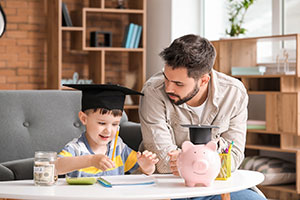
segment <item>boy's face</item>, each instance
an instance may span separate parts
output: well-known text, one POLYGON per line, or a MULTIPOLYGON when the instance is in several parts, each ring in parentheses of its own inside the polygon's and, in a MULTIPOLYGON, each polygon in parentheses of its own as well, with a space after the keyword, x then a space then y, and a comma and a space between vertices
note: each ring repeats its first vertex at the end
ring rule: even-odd
POLYGON ((122 116, 118 116, 114 117, 111 113, 105 114, 100 114, 98 110, 95 112, 91 111, 87 114, 81 111, 79 113, 79 117, 81 121, 86 127, 86 136, 91 147, 95 146, 106 146, 110 141, 114 139, 116 133, 117 133, 119 125, 122 116))

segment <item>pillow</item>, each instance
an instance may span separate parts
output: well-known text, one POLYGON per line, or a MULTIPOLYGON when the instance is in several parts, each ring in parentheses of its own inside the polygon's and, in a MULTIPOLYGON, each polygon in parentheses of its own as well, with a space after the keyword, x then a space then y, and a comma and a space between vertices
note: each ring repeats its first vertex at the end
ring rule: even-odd
POLYGON ((264 174, 265 178, 261 185, 273 185, 280 184, 295 183, 296 179, 296 175, 295 164, 291 162, 285 161, 281 159, 262 156, 255 156, 251 157, 246 157, 242 163, 240 167, 240 169, 251 170, 260 172, 264 174))

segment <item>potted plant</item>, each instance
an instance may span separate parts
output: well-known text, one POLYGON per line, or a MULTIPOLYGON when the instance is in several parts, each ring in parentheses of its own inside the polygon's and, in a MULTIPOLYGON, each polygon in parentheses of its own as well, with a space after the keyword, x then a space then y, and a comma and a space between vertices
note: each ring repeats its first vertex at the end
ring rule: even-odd
POLYGON ((241 34, 245 34, 246 30, 246 29, 242 27, 244 20, 245 15, 249 7, 253 4, 255 0, 228 0, 229 2, 229 15, 230 29, 228 30, 226 30, 226 34, 232 37, 236 37, 240 35, 241 34))

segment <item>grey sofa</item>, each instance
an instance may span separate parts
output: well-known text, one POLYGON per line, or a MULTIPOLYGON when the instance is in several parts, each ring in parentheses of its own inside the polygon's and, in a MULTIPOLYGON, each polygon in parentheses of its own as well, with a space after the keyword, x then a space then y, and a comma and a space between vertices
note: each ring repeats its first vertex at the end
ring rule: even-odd
MULTIPOLYGON (((2 90, 0 93, 0 181, 29 179, 33 179, 33 159, 35 151, 54 151, 59 152, 67 142, 78 136, 84 131, 84 127, 78 119, 78 114, 80 107, 81 92, 77 91, 43 90, 16 90, 6 91, 2 90)), ((130 122, 124 112, 120 125, 120 136, 132 149, 137 150, 141 141, 141 131, 139 123, 130 122)))

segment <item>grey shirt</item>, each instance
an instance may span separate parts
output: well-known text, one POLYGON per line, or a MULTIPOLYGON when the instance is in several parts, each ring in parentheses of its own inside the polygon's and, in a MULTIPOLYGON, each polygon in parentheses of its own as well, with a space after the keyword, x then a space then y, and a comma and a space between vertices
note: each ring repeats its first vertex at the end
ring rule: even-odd
POLYGON ((210 82, 210 90, 208 94, 207 101, 201 116, 199 116, 185 104, 180 105, 176 105, 171 102, 165 92, 164 85, 164 77, 162 72, 157 73, 146 82, 142 91, 144 94, 140 101, 139 113, 142 130, 144 148, 157 154, 160 160, 157 165, 157 169, 159 173, 171 173, 168 165, 169 157, 167 153, 172 150, 180 148, 183 142, 189 139, 189 132, 188 128, 182 127, 181 124, 191 124, 216 125, 220 127, 219 129, 212 129, 212 140, 219 140, 219 148, 224 149, 234 140, 234 145, 231 151, 232 155, 232 171, 239 167, 244 157, 244 152, 246 137, 246 129, 248 97, 247 92, 243 84, 238 80, 219 72, 212 70, 210 82))

